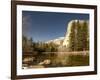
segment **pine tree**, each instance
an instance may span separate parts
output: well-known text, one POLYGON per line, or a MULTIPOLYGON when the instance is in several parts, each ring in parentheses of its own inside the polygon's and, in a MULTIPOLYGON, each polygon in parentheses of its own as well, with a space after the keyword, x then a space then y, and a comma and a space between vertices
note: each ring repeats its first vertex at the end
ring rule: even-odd
POLYGON ((77 21, 73 21, 71 26, 70 27, 69 43, 69 46, 68 47, 69 51, 78 51, 89 50, 89 36, 88 25, 87 21, 81 22, 79 20, 77 21))
POLYGON ((76 44, 77 48, 76 51, 82 51, 83 40, 82 37, 83 39, 82 27, 82 22, 81 24, 78 20, 77 25, 77 46, 76 44))
POLYGON ((26 52, 27 44, 27 37, 23 36, 22 37, 22 48, 23 52, 26 52))
POLYGON ((83 49, 84 50, 90 49, 89 48, 89 36, 88 25, 86 21, 84 21, 83 25, 82 29, 83 27, 83 37, 84 35, 83 40, 83 47, 82 45, 83 49))
POLYGON ((74 23, 73 21, 70 29, 71 29, 70 32, 69 41, 69 45, 68 48, 69 46, 69 51, 74 51, 75 49, 75 20, 74 23))

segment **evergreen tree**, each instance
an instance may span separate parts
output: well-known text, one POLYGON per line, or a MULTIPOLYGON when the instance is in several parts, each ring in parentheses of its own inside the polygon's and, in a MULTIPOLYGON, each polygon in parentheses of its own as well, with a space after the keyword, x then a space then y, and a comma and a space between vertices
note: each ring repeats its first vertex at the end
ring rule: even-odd
POLYGON ((89 35, 88 26, 86 21, 84 21, 83 25, 82 29, 83 27, 83 31, 82 32, 84 33, 82 33, 84 37, 83 38, 83 47, 82 45, 84 51, 85 50, 89 49, 89 35))
POLYGON ((83 47, 82 49, 83 41, 83 35, 82 31, 83 33, 82 26, 82 22, 81 24, 78 20, 77 24, 76 28, 77 26, 77 35, 76 39, 77 39, 76 47, 77 47, 76 51, 82 51, 83 47))
POLYGON ((27 47, 27 37, 23 36, 22 37, 22 48, 23 52, 25 52, 27 47))
POLYGON ((71 26, 70 27, 69 43, 69 46, 68 47, 69 51, 78 51, 89 50, 89 36, 88 25, 87 21, 81 22, 79 21, 75 22, 77 21, 73 21, 71 26))
POLYGON ((72 22, 72 24, 70 28, 70 32, 69 41, 69 45, 68 48, 69 46, 69 51, 74 51, 75 49, 75 22, 76 21, 72 22))

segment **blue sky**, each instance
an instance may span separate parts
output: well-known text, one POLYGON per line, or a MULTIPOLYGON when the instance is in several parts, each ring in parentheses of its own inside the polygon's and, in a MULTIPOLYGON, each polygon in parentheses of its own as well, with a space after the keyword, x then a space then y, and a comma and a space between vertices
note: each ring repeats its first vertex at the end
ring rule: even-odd
POLYGON ((28 11, 22 11, 22 33, 23 35, 28 37, 28 38, 32 37, 33 39, 33 41, 38 42, 38 41, 42 42, 58 38, 59 37, 64 37, 65 34, 67 29, 67 25, 69 21, 77 19, 80 20, 89 20, 89 14, 85 14, 73 13, 64 13, 48 12, 44 12, 28 11))

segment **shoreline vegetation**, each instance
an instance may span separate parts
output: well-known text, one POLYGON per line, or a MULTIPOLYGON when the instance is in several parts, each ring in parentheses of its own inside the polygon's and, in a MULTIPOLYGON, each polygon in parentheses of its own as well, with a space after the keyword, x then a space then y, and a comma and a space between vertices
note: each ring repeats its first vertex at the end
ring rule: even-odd
POLYGON ((66 34, 64 39, 60 41, 59 42, 61 43, 57 44, 56 43, 52 41, 47 43, 48 42, 35 42, 32 38, 28 39, 27 37, 23 35, 22 38, 22 67, 23 69, 28 68, 26 69, 33 68, 41 68, 58 67, 66 67, 83 66, 88 66, 89 64, 89 38, 88 23, 87 21, 73 20, 70 22, 69 21, 68 27, 67 34, 66 34))

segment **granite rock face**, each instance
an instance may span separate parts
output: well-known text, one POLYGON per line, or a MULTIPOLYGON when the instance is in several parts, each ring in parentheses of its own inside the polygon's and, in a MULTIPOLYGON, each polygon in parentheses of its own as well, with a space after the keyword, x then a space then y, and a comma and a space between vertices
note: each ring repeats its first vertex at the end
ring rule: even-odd
MULTIPOLYGON (((70 38, 72 35, 71 33, 72 33, 72 30, 74 30, 74 33, 73 33, 75 36, 78 36, 77 33, 80 28, 79 28, 78 23, 80 25, 81 28, 83 28, 84 26, 85 22, 87 26, 86 26, 87 28, 85 30, 89 30, 88 28, 89 28, 89 22, 85 20, 73 20, 69 22, 67 26, 67 30, 66 30, 66 33, 63 42, 62 46, 64 46, 65 47, 68 48, 70 44, 70 38), (73 24, 75 25, 73 26, 73 24), (76 35, 75 34, 76 34, 76 35)), ((85 35, 81 36, 84 37, 85 35)), ((82 33, 79 33, 79 34, 82 34, 82 33)), ((87 36, 87 39, 88 39, 88 36, 87 36)), ((82 32, 82 29, 81 29, 82 32)), ((86 31, 89 32, 89 31, 86 31)), ((87 33, 88 34, 88 33, 87 33)))
MULTIPOLYGON (((48 43, 53 43, 59 45, 58 50, 63 51, 68 51, 66 50, 70 48, 74 46, 70 46, 74 44, 74 43, 70 43, 72 42, 71 39, 72 41, 71 37, 72 37, 72 35, 74 40, 73 40, 75 43, 75 39, 76 39, 77 45, 80 46, 80 45, 77 44, 82 44, 83 44, 81 38, 83 39, 85 39, 81 37, 86 37, 84 38, 89 39, 89 31, 86 31, 90 29, 88 29, 89 27, 89 21, 83 20, 72 20, 68 23, 66 33, 65 32, 64 37, 60 37, 56 39, 45 42, 48 43), (77 42, 80 42, 81 39, 81 43, 79 43, 77 42), (78 35, 79 34, 81 35, 78 35)), ((84 40, 83 41, 84 43, 84 40)))

